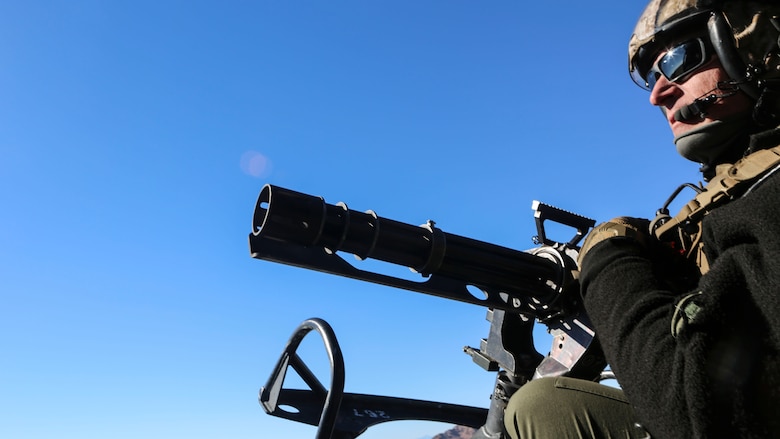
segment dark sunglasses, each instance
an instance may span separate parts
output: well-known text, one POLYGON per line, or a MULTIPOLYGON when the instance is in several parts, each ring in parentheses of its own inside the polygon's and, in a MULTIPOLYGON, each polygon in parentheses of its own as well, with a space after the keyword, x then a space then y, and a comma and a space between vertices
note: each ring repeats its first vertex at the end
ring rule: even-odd
POLYGON ((632 79, 641 87, 649 91, 653 89, 657 81, 662 75, 671 82, 684 82, 687 78, 687 76, 706 63, 709 58, 709 53, 705 44, 701 38, 696 38, 682 43, 667 50, 648 71, 644 74, 637 69, 633 69, 631 73, 632 79))

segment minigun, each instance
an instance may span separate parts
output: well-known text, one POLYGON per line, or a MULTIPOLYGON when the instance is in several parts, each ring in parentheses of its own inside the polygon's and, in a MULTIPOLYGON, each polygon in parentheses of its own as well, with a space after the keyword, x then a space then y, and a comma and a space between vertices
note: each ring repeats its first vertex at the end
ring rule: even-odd
POLYGON ((264 185, 255 206, 249 244, 252 257, 460 301, 486 307, 490 328, 488 337, 481 340, 478 348, 467 346, 463 349, 479 367, 497 374, 490 405, 485 408, 411 399, 344 392, 344 367, 342 354, 333 330, 326 321, 316 318, 306 320, 293 332, 267 383, 260 390, 259 401, 268 414, 319 427, 315 439, 354 439, 372 425, 395 420, 426 420, 452 423, 478 429, 473 438, 504 439, 503 412, 509 398, 521 386, 532 379, 563 375, 597 381, 610 376, 592 324, 584 310, 579 294, 577 258, 578 244, 594 224, 594 220, 536 201, 532 204, 537 230, 533 240, 537 247, 527 251, 520 251, 441 231, 431 220, 418 227, 378 216, 374 211, 359 212, 348 208, 345 203, 329 204, 322 198, 271 185, 264 185), (330 387, 324 386, 296 353, 301 340, 312 331, 318 332, 323 339, 331 368, 330 387), (408 267, 423 280, 416 281, 357 268, 341 256, 348 253, 360 260, 373 259, 408 267), (532 332, 535 321, 545 325, 553 340, 548 355, 542 355, 535 349, 532 332), (575 230, 573 238, 565 242, 549 239, 544 226, 548 220, 575 230), (285 388, 284 381, 289 366, 293 368, 310 388, 306 390, 285 388))

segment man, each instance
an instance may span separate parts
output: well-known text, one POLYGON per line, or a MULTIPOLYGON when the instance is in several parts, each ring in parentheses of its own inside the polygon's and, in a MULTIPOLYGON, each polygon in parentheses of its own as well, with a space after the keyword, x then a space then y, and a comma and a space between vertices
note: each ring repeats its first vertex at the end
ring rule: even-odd
POLYGON ((580 253, 580 283, 585 306, 594 324, 608 360, 623 390, 571 378, 549 378, 528 382, 511 398, 505 414, 505 426, 512 438, 545 437, 757 438, 780 437, 780 172, 775 172, 780 166, 780 1, 755 1, 652 0, 641 16, 629 45, 629 70, 635 82, 650 92, 650 102, 661 109, 673 133, 677 150, 683 157, 700 163, 707 186, 674 218, 662 209, 653 221, 621 217, 596 227, 586 240, 580 253))

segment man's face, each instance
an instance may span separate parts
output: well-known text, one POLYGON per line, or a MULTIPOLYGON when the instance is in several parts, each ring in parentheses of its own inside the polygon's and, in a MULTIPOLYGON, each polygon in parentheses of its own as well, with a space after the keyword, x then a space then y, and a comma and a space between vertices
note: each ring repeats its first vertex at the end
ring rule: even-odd
MULTIPOLYGON (((649 100, 652 105, 659 106, 663 111, 675 137, 712 121, 725 119, 749 111, 752 107, 752 102, 742 91, 731 94, 732 90, 718 90, 718 83, 730 80, 717 58, 713 57, 710 61, 701 66, 682 81, 671 82, 664 75, 659 76, 651 91, 649 100), (711 94, 720 95, 731 95, 717 100, 707 108, 705 117, 684 121, 677 121, 674 117, 675 112, 701 98, 711 94)), ((660 59, 665 53, 661 53, 658 57, 660 59)))

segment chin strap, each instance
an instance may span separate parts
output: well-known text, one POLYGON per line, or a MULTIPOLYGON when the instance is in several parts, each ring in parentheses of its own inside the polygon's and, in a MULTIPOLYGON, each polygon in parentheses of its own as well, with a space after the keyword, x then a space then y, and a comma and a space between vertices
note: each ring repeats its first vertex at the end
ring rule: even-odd
POLYGON ((659 211, 658 215, 652 223, 651 231, 660 241, 673 243, 676 248, 689 259, 694 259, 702 274, 706 273, 709 269, 709 265, 703 252, 703 243, 701 243, 701 221, 710 211, 726 203, 747 193, 756 184, 761 181, 761 177, 780 165, 780 145, 770 149, 760 150, 743 158, 732 165, 726 164, 718 166, 716 174, 702 190, 673 217, 659 211))

